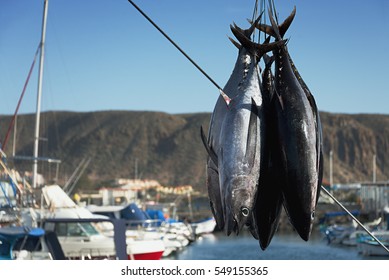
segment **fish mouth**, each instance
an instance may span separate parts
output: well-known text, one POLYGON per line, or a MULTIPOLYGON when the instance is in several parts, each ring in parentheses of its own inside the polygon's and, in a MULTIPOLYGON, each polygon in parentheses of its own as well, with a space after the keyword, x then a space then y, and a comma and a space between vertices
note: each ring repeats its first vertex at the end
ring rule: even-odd
POLYGON ((239 226, 238 221, 231 208, 231 206, 227 206, 225 209, 224 224, 224 231, 227 236, 230 236, 232 232, 234 232, 238 235, 240 230, 239 226))
POLYGON ((228 236, 230 236, 232 232, 234 232, 238 235, 240 231, 238 224, 238 223, 235 218, 230 215, 227 215, 226 217, 225 226, 224 231, 225 229, 225 234, 228 236))
POLYGON ((225 217, 225 222, 224 224, 225 226, 224 231, 225 229, 225 233, 228 237, 233 231, 237 236, 241 232, 244 226, 250 226, 251 222, 252 211, 248 207, 244 206, 240 207, 240 211, 235 214, 234 214, 230 211, 226 213, 228 213, 225 217))

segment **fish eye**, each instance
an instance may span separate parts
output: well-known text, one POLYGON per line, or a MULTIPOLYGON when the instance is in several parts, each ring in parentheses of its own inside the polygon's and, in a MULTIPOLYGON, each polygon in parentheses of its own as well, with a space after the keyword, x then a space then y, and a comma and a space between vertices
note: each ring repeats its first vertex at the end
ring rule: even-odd
POLYGON ((250 211, 249 210, 247 207, 242 207, 241 210, 241 214, 245 217, 247 217, 248 216, 250 211))
POLYGON ((314 220, 315 216, 315 212, 314 210, 311 214, 311 220, 314 220))

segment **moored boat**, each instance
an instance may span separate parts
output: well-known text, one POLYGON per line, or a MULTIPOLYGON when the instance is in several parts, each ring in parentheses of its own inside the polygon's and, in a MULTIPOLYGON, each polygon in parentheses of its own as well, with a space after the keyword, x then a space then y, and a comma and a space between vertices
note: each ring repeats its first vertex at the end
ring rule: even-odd
MULTIPOLYGON (((369 256, 382 256, 389 257, 389 253, 376 241, 369 238, 365 238, 367 239, 360 240, 358 244, 358 250, 361 254, 369 256)), ((387 248, 389 248, 389 242, 381 241, 382 244, 387 248)))
POLYGON ((216 222, 214 218, 212 217, 205 219, 200 221, 191 223, 191 225, 194 230, 196 236, 198 236, 204 234, 212 233, 214 231, 216 226, 216 222))
POLYGON ((28 259, 33 260, 42 260, 65 259, 62 249, 59 245, 56 236, 51 232, 47 232, 41 228, 32 228, 21 226, 11 226, 0 228, 0 260, 24 260, 28 259))
POLYGON ((389 252, 382 247, 383 244, 386 248, 389 248, 389 230, 377 230, 372 232, 372 233, 382 244, 382 245, 380 244, 370 236, 365 233, 362 233, 357 236, 356 241, 357 245, 358 253, 365 255, 372 256, 384 256, 389 257, 389 252))
MULTIPOLYGON (((126 234, 127 239, 131 244, 140 239, 153 243, 159 243, 163 242, 164 250, 161 255, 165 257, 189 244, 189 242, 184 233, 177 229, 174 231, 167 225, 156 219, 150 219, 147 213, 142 210, 134 203, 129 204, 124 206, 113 206, 115 205, 106 206, 88 205, 87 209, 92 212, 95 216, 106 217, 113 219, 124 219, 127 225, 126 234)), ((112 235, 112 229, 108 226, 102 231, 108 236, 112 235)), ((154 257, 158 255, 154 253, 154 257)), ((153 247, 158 247, 158 245, 153 247)))
MULTIPOLYGON (((76 205, 58 185, 44 186, 42 190, 46 206, 51 207, 42 207, 42 209, 29 209, 29 211, 24 211, 24 221, 32 220, 32 222, 45 221, 45 228, 56 233, 60 242, 66 257, 69 259, 117 259, 117 248, 115 248, 114 235, 114 227, 112 227, 112 235, 108 236, 104 234, 97 225, 98 224, 87 220, 96 218, 92 213, 85 208, 76 205)), ((165 249, 161 240, 149 240, 138 238, 127 239, 126 250, 128 259, 159 259, 165 249)), ((111 223, 109 218, 106 218, 107 223, 111 223)))

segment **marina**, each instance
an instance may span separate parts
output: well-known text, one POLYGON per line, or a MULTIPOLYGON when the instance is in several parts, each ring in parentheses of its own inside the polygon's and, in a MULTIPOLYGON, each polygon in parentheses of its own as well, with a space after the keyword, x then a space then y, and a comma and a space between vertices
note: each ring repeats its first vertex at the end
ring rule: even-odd
POLYGON ((225 236, 221 233, 210 234, 203 237, 182 251, 168 258, 170 259, 181 260, 388 260, 389 256, 368 256, 359 254, 356 247, 336 245, 328 245, 326 241, 319 232, 314 232, 311 240, 307 242, 303 241, 294 234, 276 234, 270 246, 264 252, 259 248, 258 241, 254 240, 248 233, 241 236, 225 236))
MULTIPOLYGON (((168 133, 176 134, 173 128, 160 133, 150 132, 152 136, 160 134, 162 140, 154 141, 140 135, 146 126, 141 129, 119 127, 121 141, 146 144, 135 149, 129 146, 119 152, 120 160, 103 161, 105 167, 125 166, 126 171, 111 174, 109 179, 98 178, 99 170, 91 168, 83 184, 76 185, 93 159, 83 159, 64 185, 58 179, 59 164, 63 161, 39 156, 38 149, 43 139, 40 134, 40 102, 42 88, 47 10, 48 0, 44 0, 44 8, 41 39, 30 73, 40 52, 37 102, 33 151, 33 157, 11 155, 14 160, 27 160, 33 162, 31 174, 21 173, 8 166, 7 155, 3 152, 18 113, 17 108, 4 141, 0 144, 1 157, 0 222, 0 260, 36 259, 59 260, 309 260, 389 260, 389 181, 376 182, 376 154, 373 161, 373 181, 336 185, 333 180, 332 149, 330 155, 330 182, 323 182, 324 152, 321 120, 316 103, 297 70, 284 44, 283 36, 295 16, 295 7, 284 24, 278 24, 269 10, 268 18, 273 25, 267 27, 257 14, 258 0, 250 29, 244 30, 236 25, 230 27, 238 42, 231 41, 240 50, 236 68, 224 90, 211 78, 130 0, 131 4, 140 12, 218 88, 220 95, 210 122, 207 137, 199 120, 195 126, 199 144, 203 142, 205 150, 198 155, 206 169, 189 171, 185 164, 196 160, 193 146, 189 147, 189 155, 180 150, 178 158, 170 165, 165 162, 191 135, 172 140, 168 133), (276 72, 272 79, 271 64, 266 65, 268 73, 260 72, 257 59, 271 50, 275 54, 275 71, 282 71, 284 62, 290 65, 286 72, 276 72), (156 179, 138 179, 138 158, 143 161, 142 168, 151 170, 166 182, 175 182, 174 186, 160 184, 156 179), (57 164, 55 179, 44 181, 44 175, 37 172, 41 162, 57 164), (261 32, 271 29, 275 42, 260 44, 252 41, 256 28, 261 32), (274 102, 263 101, 261 89, 266 86, 269 96, 274 90, 280 94, 274 102), (118 176, 128 176, 132 167, 123 158, 135 161, 135 179, 128 179, 118 176), (193 179, 196 172, 202 181, 194 187, 186 182, 193 179), (135 141, 130 141, 127 132, 137 130, 135 141), (145 149, 149 155, 160 153, 163 157, 146 159, 145 149), (265 126, 274 127, 270 130, 263 130, 263 120, 271 120, 265 126), (264 83, 258 78, 265 73, 270 83, 264 83), (184 179, 170 178, 180 173, 185 173, 184 179), (277 116, 279 122, 274 124, 271 116, 277 116), (273 85, 271 81, 274 77, 280 80, 273 85), (156 168, 149 168, 152 163, 157 163, 156 168), (299 98, 288 98, 295 93, 299 98), (295 126, 302 121, 306 126, 295 126), (285 81, 292 83, 284 88, 285 81), (290 152, 285 159, 284 151, 290 152), (243 86, 248 81, 249 89, 243 86), (283 112, 289 112, 289 118, 283 112)), ((110 133, 101 133, 93 138, 107 149, 111 146, 118 150, 117 144, 109 144, 110 133)), ((99 145, 88 157, 105 154, 99 145)), ((180 123, 180 130, 188 128, 187 121, 180 123)), ((80 151, 88 145, 73 144, 80 151)), ((158 129, 163 126, 161 122, 153 121, 158 129)), ((277 14, 273 1, 273 13, 277 14)), ((260 7, 265 8, 265 0, 260 7)))
MULTIPOLYGON (((363 230, 343 212, 334 210, 337 206, 321 200, 318 207, 318 218, 309 241, 305 243, 292 229, 284 212, 279 227, 269 247, 265 250, 261 250, 258 243, 246 229, 237 236, 233 233, 227 236, 217 228, 214 219, 205 219, 196 221, 182 220, 188 207, 187 200, 173 208, 171 213, 162 206, 151 202, 134 204, 138 191, 123 186, 111 189, 109 193, 103 191, 103 197, 93 196, 94 200, 108 202, 121 201, 120 205, 109 205, 105 206, 87 205, 79 201, 77 205, 59 186, 52 185, 41 188, 44 199, 43 207, 27 208, 19 209, 25 227, 32 229, 38 225, 42 226, 41 235, 51 235, 51 239, 42 243, 40 252, 34 252, 31 245, 24 248, 22 244, 32 244, 23 240, 15 247, 17 252, 6 252, 7 225, 3 223, 4 231, 2 242, 3 258, 32 259, 55 259, 58 254, 49 243, 54 238, 60 245, 63 259, 117 259, 123 257, 130 260, 138 259, 171 260, 255 260, 259 259, 280 260, 363 260, 388 259, 389 255, 363 230), (118 223, 122 223, 121 233, 115 228, 118 223), (115 239, 122 236, 118 243, 115 239), (129 196, 132 200, 126 200, 129 196), (123 252, 122 257, 119 251, 123 252)), ((387 246, 389 237, 386 215, 384 219, 380 217, 363 225, 387 246)), ((201 212, 197 199, 189 208, 194 212, 201 212)), ((7 198, 11 203, 16 200, 9 190, 7 198)), ((351 212, 360 218, 360 212, 355 210, 351 212)), ((138 181, 126 180, 127 184, 131 185, 138 181)), ((162 187, 154 182, 159 189, 162 187)), ((153 193, 149 191, 143 193, 153 193)))

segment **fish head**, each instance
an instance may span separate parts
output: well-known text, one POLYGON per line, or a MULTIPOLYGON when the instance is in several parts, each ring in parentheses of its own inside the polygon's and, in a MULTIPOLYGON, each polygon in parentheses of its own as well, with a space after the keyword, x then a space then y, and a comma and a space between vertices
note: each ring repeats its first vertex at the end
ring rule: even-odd
POLYGON ((257 182, 252 176, 239 176, 232 178, 226 187, 230 190, 226 194, 225 201, 227 206, 224 225, 225 225, 225 232, 229 235, 233 231, 237 234, 239 234, 244 226, 251 223, 252 216, 256 194, 257 182))

